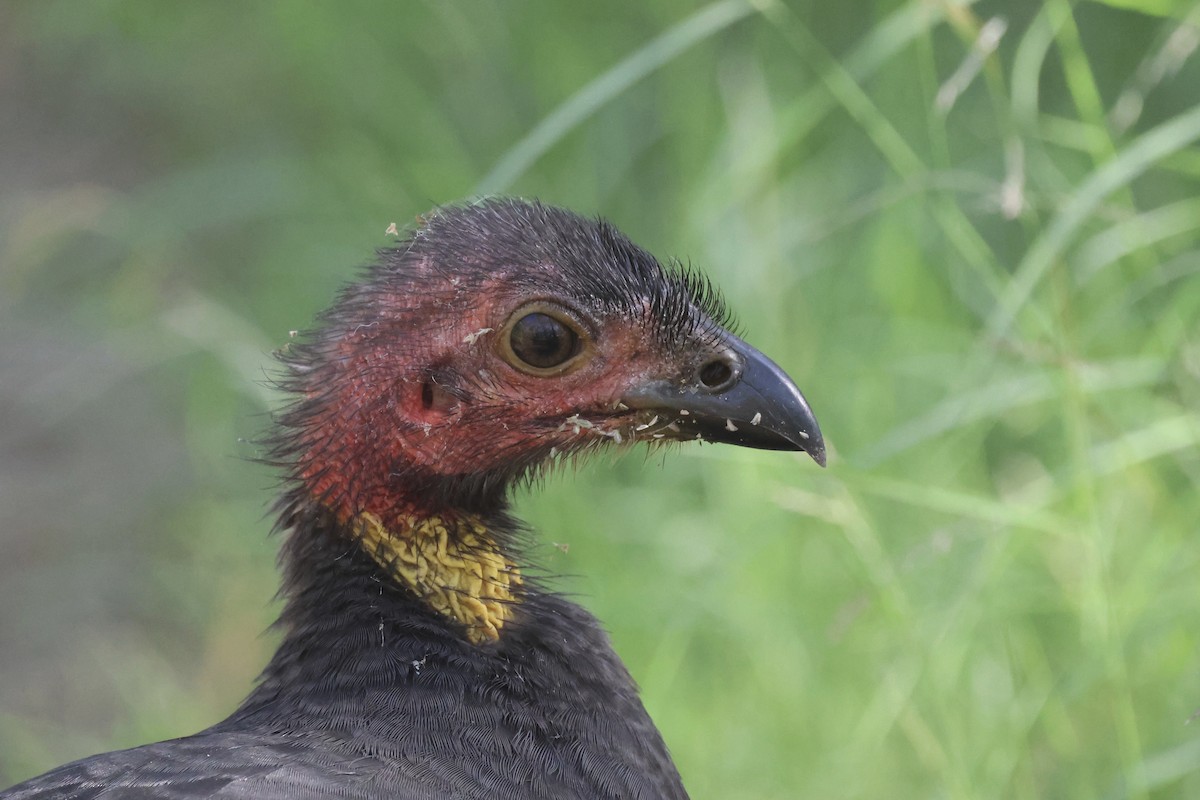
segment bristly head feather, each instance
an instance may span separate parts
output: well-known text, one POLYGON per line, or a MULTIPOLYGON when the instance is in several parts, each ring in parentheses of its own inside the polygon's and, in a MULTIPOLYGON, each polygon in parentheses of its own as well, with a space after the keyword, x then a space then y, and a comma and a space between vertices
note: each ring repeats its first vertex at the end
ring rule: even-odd
POLYGON ((294 487, 282 502, 283 522, 315 502, 347 518, 366 511, 383 518, 419 503, 432 513, 457 508, 475 513, 503 513, 507 489, 520 478, 535 478, 545 467, 609 442, 633 439, 634 424, 645 420, 627 415, 610 420, 599 413, 611 407, 628 381, 678 352, 710 346, 731 326, 730 314, 716 289, 701 273, 676 261, 665 266, 603 220, 588 220, 564 210, 521 200, 496 199, 435 210, 394 246, 380 250, 378 260, 319 317, 315 329, 292 340, 280 357, 287 370, 281 382, 295 400, 278 418, 277 431, 269 443, 272 458, 288 470, 294 487), (515 373, 496 357, 495 338, 511 310, 532 299, 548 299, 578 311, 590 323, 600 353, 593 366, 562 378, 533 378, 515 373))

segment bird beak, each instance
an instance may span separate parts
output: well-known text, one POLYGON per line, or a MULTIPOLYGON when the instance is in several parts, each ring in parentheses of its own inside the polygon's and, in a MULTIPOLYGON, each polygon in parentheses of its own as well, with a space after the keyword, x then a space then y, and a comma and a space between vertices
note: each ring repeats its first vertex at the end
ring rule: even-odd
POLYGON ((784 371, 766 356, 737 337, 726 335, 723 339, 722 359, 727 359, 732 371, 731 377, 718 387, 710 388, 700 379, 699 369, 682 380, 653 378, 629 389, 621 399, 629 408, 656 415, 663 423, 654 425, 651 431, 677 439, 694 439, 764 449, 807 452, 821 467, 825 466, 826 456, 823 438, 814 414, 799 389, 784 371))

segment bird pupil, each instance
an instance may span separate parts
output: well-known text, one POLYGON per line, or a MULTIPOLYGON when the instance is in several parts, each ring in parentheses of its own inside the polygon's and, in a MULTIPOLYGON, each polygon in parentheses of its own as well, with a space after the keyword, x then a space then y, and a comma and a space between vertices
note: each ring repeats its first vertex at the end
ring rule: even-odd
POLYGON ((576 352, 577 335, 562 322, 544 313, 536 312, 527 315, 519 320, 512 329, 510 342, 513 353, 529 365, 538 368, 548 368, 556 366, 566 361, 576 352))

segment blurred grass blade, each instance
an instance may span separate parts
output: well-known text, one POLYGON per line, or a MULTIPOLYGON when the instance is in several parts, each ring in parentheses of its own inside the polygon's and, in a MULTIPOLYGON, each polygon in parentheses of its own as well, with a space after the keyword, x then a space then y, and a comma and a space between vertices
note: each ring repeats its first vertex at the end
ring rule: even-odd
MULTIPOLYGON (((746 198, 764 193, 777 178, 778 161, 789 153, 794 152, 839 104, 836 96, 829 92, 824 82, 819 82, 780 108, 776 149, 758 154, 743 154, 753 165, 751 179, 741 182, 735 189, 734 202, 744 202, 746 198)), ((841 59, 842 67, 855 82, 865 83, 916 39, 941 23, 947 12, 943 6, 931 6, 925 3, 909 3, 894 11, 869 30, 841 59)), ((768 3, 763 12, 768 18, 787 11, 768 3)), ((724 184, 714 181, 724 191, 724 184)))
MULTIPOLYGON (((1044 372, 1012 378, 1004 378, 949 397, 936 405, 926 413, 899 426, 854 460, 861 467, 873 465, 939 436, 972 423, 987 419, 999 420, 1004 414, 1021 407, 1045 401, 1058 396, 1059 389, 1055 374, 1044 372)), ((1078 377, 1084 392, 1089 394, 1149 385, 1161 380, 1164 365, 1162 359, 1150 357, 1121 360, 1099 365, 1077 365, 1078 377)))
POLYGON ((1161 159, 1185 147, 1200 138, 1200 106, 1196 106, 1137 138, 1115 158, 1096 170, 1079 187, 1061 211, 1035 241, 1017 267, 1014 277, 1006 288, 986 327, 987 338, 992 340, 1004 337, 1042 279, 1060 258, 1074 235, 1110 194, 1127 185, 1161 159))
POLYGON ((1064 519, 1036 508, 1031 504, 1014 504, 1004 500, 997 500, 978 494, 958 491, 901 479, 879 478, 862 474, 845 477, 847 484, 862 491, 908 505, 927 509, 959 518, 1006 526, 1032 528, 1054 535, 1068 527, 1064 519))
POLYGON ((897 174, 904 178, 911 178, 928 170, 921 158, 844 63, 828 51, 799 16, 790 8, 778 2, 769 2, 763 12, 773 22, 784 38, 818 75, 825 90, 861 127, 897 174))
POLYGON ((1094 475, 1117 474, 1145 462, 1162 456, 1200 448, 1200 414, 1184 413, 1176 416, 1158 420, 1140 429, 1122 434, 1113 440, 1095 446, 1092 451, 1091 460, 1094 475))
POLYGON ((691 47, 749 15, 755 9, 745 0, 723 0, 702 9, 657 37, 582 88, 554 110, 502 156, 493 168, 477 185, 476 194, 487 195, 504 191, 546 152, 592 114, 633 85, 691 47))
MULTIPOLYGON (((1115 788, 1106 795, 1106 800, 1120 800, 1131 797, 1144 796, 1143 792, 1179 788, 1185 785, 1180 779, 1200 771, 1200 740, 1193 737, 1179 745, 1147 757, 1132 773, 1132 780, 1126 775, 1121 785, 1115 788)), ((1169 792, 1162 796, 1172 796, 1169 792)))
POLYGON ((986 62, 996 50, 1008 26, 1007 20, 1002 17, 994 17, 984 24, 967 54, 956 70, 940 86, 935 99, 935 106, 940 113, 945 114, 949 112, 959 97, 963 94, 983 68, 986 62))
POLYGON ((1076 281, 1081 285, 1092 280, 1106 267, 1134 252, 1167 239, 1194 231, 1200 227, 1200 198, 1188 198, 1134 216, 1097 234, 1080 247, 1075 262, 1076 281))
POLYGON ((1065 17, 1070 14, 1070 7, 1058 4, 1044 4, 1021 38, 1013 59, 1010 103, 1014 118, 1028 131, 1036 128, 1040 103, 1041 75, 1047 55, 1059 28, 1065 23, 1065 17))
POLYGON ((230 378, 246 396, 254 399, 266 410, 272 408, 280 399, 279 392, 264 373, 264 353, 271 352, 270 338, 258 327, 215 298, 196 292, 191 292, 176 305, 162 313, 160 318, 161 330, 179 336, 199 349, 212 355, 227 369, 230 378))

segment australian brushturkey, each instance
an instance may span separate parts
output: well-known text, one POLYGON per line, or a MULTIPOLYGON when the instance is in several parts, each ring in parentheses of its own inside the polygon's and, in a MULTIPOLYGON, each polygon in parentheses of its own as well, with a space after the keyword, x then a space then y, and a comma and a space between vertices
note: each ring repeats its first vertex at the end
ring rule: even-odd
POLYGON ((602 445, 692 439, 779 450, 804 450, 823 464, 824 446, 816 421, 797 387, 775 364, 724 328, 722 303, 706 281, 691 270, 665 267, 609 225, 536 203, 497 200, 436 211, 341 294, 312 331, 284 349, 285 383, 294 403, 279 416, 269 451, 287 472, 289 488, 278 503, 284 577, 283 640, 257 687, 230 718, 193 736, 85 758, 3 792, 9 800, 33 798, 488 798, 685 798, 678 774, 625 669, 593 616, 522 573, 517 521, 508 514, 508 489, 553 462, 602 445))

